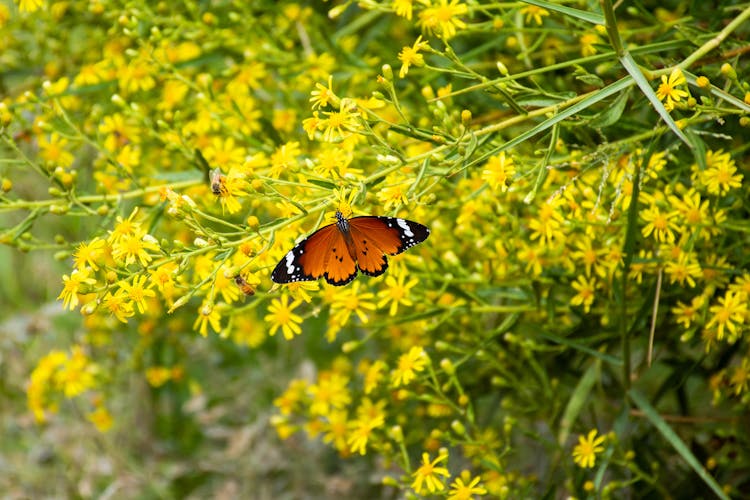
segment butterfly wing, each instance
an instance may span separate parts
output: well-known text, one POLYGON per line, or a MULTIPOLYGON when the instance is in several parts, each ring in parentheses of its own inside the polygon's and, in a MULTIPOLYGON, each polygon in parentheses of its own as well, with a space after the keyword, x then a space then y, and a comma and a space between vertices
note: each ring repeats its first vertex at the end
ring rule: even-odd
POLYGON ((356 264, 349 253, 344 239, 336 225, 333 224, 322 228, 300 242, 278 263, 271 276, 274 282, 283 284, 300 281, 309 281, 324 277, 328 283, 338 286, 347 284, 355 278, 357 273, 356 264))
POLYGON ((363 216, 350 219, 349 224, 359 269, 365 274, 371 276, 378 276, 384 273, 388 266, 386 255, 396 255, 423 241, 429 236, 430 232, 426 226, 415 222, 399 218, 372 216, 363 216))

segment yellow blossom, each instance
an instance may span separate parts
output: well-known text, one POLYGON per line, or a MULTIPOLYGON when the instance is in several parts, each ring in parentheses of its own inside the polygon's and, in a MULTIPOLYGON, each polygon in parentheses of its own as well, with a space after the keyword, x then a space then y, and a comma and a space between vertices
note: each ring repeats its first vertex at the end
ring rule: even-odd
POLYGON ((408 384, 416 378, 416 374, 424 370, 429 361, 427 354, 422 347, 414 346, 407 353, 400 356, 396 367, 391 374, 391 381, 393 386, 397 387, 408 384))
POLYGON ((597 437, 597 430, 595 429, 590 431, 585 438, 583 435, 579 436, 579 441, 573 450, 573 456, 574 462, 583 468, 592 468, 595 464, 596 456, 604 450, 603 444, 606 436, 601 436, 597 437))
POLYGON ((418 495, 425 495, 429 492, 431 494, 446 489, 443 480, 438 476, 447 477, 451 476, 449 472, 445 467, 439 467, 437 464, 447 459, 447 454, 439 454, 435 459, 431 461, 428 453, 424 452, 422 456, 422 464, 413 474, 414 480, 411 486, 418 495))
POLYGON ((680 85, 685 85, 685 78, 681 70, 677 67, 675 67, 667 78, 666 74, 661 76, 661 82, 656 92, 657 96, 660 100, 665 101, 664 105, 668 112, 674 108, 675 103, 680 101, 683 97, 687 97, 688 93, 686 91, 676 88, 680 85))
POLYGON ((278 299, 274 299, 268 307, 268 314, 263 319, 270 324, 269 335, 273 336, 280 328, 286 340, 292 340, 295 335, 299 335, 302 331, 300 325, 302 322, 302 318, 293 312, 295 308, 299 306, 302 301, 298 299, 290 304, 288 295, 284 294, 278 299))

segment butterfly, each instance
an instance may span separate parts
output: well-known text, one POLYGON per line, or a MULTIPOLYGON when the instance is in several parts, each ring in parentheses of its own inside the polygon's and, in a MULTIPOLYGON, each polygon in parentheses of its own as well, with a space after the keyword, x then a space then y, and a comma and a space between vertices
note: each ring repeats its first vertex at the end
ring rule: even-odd
POLYGON ((271 274, 271 278, 274 282, 282 284, 300 281, 309 281, 324 277, 328 283, 337 286, 347 285, 356 277, 358 270, 369 276, 378 276, 384 273, 388 266, 386 255, 396 255, 425 240, 431 231, 423 224, 399 218, 375 216, 362 216, 346 219, 339 210, 335 214, 337 221, 318 230, 300 242, 282 258, 271 274))

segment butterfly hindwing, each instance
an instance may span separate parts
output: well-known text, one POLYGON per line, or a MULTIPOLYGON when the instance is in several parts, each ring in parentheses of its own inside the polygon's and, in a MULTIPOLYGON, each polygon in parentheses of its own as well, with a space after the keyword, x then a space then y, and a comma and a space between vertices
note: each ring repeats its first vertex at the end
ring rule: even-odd
POLYGON ((335 224, 331 226, 334 228, 333 235, 325 252, 326 259, 325 266, 325 278, 328 283, 337 286, 345 285, 352 281, 357 275, 357 265, 353 257, 350 252, 345 239, 335 224))

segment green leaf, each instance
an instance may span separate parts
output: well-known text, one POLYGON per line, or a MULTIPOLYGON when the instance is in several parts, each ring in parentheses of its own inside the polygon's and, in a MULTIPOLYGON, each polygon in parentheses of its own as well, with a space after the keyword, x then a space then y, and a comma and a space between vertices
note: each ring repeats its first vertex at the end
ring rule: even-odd
POLYGON ((605 22, 604 17, 600 14, 572 8, 563 5, 555 4, 541 0, 522 0, 523 2, 540 7, 585 21, 590 23, 603 25, 605 22))
POLYGON ((630 91, 629 90, 619 94, 613 102, 604 110, 593 117, 589 122, 589 126, 598 129, 605 128, 618 122, 621 117, 630 96, 630 91))
POLYGON ((560 429, 558 436, 558 443, 562 448, 570 435, 570 431, 585 404, 589 399, 589 395, 597 379, 601 369, 601 360, 594 360, 581 378, 576 386, 570 399, 564 411, 559 425, 560 429))
POLYGON ((644 395, 635 389, 631 389, 628 393, 630 398, 652 424, 672 446, 683 459, 714 492, 721 499, 729 500, 729 498, 724 492, 721 487, 711 475, 706 470, 686 445, 649 402, 644 395))

